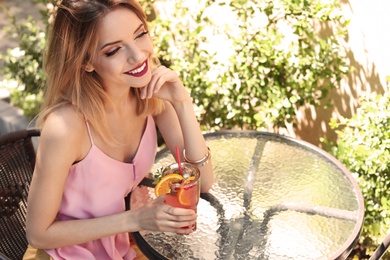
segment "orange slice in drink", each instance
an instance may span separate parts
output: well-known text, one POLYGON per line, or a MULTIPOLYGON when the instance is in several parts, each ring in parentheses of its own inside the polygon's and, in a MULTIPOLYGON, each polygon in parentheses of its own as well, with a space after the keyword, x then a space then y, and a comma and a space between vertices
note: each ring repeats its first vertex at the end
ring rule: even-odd
POLYGON ((184 206, 192 206, 196 205, 199 197, 199 194, 196 192, 198 191, 197 187, 195 187, 196 184, 193 185, 195 186, 186 187, 187 183, 188 184, 195 179, 195 176, 192 176, 183 181, 182 186, 178 192, 177 196, 178 198, 179 203, 183 205, 184 206))
POLYGON ((180 174, 172 173, 173 174, 169 174, 160 179, 160 180, 156 185, 154 189, 155 194, 157 197, 161 195, 166 194, 170 192, 170 184, 176 182, 180 182, 184 179, 183 178, 180 174))

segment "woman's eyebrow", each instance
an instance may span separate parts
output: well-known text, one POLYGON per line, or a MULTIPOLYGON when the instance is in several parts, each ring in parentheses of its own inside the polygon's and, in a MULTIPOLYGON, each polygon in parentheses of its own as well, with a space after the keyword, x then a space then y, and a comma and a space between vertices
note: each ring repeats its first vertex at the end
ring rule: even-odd
POLYGON ((101 50, 107 46, 116 44, 122 42, 120 41, 121 40, 107 43, 100 48, 100 50, 101 50))
MULTIPOLYGON (((106 47, 110 45, 112 45, 122 42, 119 40, 117 41, 115 41, 104 44, 100 49, 101 50, 106 47)), ((136 29, 134 32, 134 35, 139 29, 140 31, 141 26, 142 28, 144 24, 142 22, 136 29)))
POLYGON ((141 23, 134 32, 134 34, 142 27, 145 25, 142 23, 141 23))

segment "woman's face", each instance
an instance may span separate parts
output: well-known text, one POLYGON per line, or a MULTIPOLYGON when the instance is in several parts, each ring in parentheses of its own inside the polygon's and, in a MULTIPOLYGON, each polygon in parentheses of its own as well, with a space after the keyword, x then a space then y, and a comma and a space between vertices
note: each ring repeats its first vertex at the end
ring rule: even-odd
POLYGON ((142 22, 134 12, 126 8, 117 8, 107 14, 102 19, 99 25, 97 38, 98 42, 96 57, 91 65, 92 69, 99 75, 103 82, 103 86, 108 90, 119 87, 130 87, 138 88, 146 86, 149 82, 151 78, 150 59, 153 49, 153 45, 151 39, 142 22))

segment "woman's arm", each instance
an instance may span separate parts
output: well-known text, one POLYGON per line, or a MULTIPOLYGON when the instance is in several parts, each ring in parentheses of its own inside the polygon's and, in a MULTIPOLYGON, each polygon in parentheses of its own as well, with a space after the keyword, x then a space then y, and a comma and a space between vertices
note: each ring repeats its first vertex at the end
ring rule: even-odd
MULTIPOLYGON (((189 100, 174 107, 168 102, 165 106, 165 111, 156 117, 156 123, 165 141, 167 146, 175 157, 175 146, 179 146, 181 153, 181 160, 184 161, 182 149, 185 149, 187 159, 196 161, 204 157, 208 151, 207 147, 194 113, 192 102, 189 100)), ((199 167, 201 174, 201 192, 208 192, 214 181, 214 177, 211 159, 204 165, 199 167)))
MULTIPOLYGON (((42 130, 37 153, 36 165, 33 176, 29 192, 27 218, 27 236, 30 244, 37 248, 53 248, 82 243, 88 241, 101 237, 125 231, 121 229, 121 225, 108 225, 113 219, 108 217, 99 219, 88 220, 54 221, 59 210, 66 181, 69 170, 72 164, 82 158, 85 147, 88 143, 85 123, 70 106, 59 109, 50 114, 46 121, 42 130)), ((120 216, 116 216, 115 221, 121 222, 120 216)))
MULTIPOLYGON (((156 123, 164 139, 172 154, 175 154, 175 146, 179 146, 181 153, 181 157, 183 160, 183 149, 185 149, 186 157, 192 161, 197 161, 203 158, 207 155, 208 151, 206 144, 195 115, 192 101, 188 93, 182 84, 176 73, 162 66, 153 71, 153 75, 145 96, 149 97, 153 94, 157 97, 166 100, 165 110, 156 117, 156 123)), ((214 175, 211 160, 209 159, 208 163, 199 167, 201 174, 201 192, 207 192, 211 187, 214 181, 214 175)))

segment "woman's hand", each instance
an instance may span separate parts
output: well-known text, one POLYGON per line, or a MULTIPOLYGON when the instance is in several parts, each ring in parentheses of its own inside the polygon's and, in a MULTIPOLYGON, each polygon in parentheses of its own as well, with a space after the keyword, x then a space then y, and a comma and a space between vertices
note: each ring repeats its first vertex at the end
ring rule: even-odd
POLYGON ((165 196, 163 195, 154 200, 137 210, 137 217, 139 224, 140 230, 161 231, 166 232, 170 232, 180 234, 189 234, 193 232, 193 227, 196 223, 197 215, 194 210, 188 209, 178 208, 170 206, 164 203, 165 196))
POLYGON ((184 87, 180 79, 177 74, 173 71, 163 66, 152 69, 152 76, 150 81, 148 85, 144 87, 141 91, 141 98, 150 98, 154 96, 161 99, 166 100, 172 103, 178 103, 186 100, 189 96, 187 91, 184 87))

